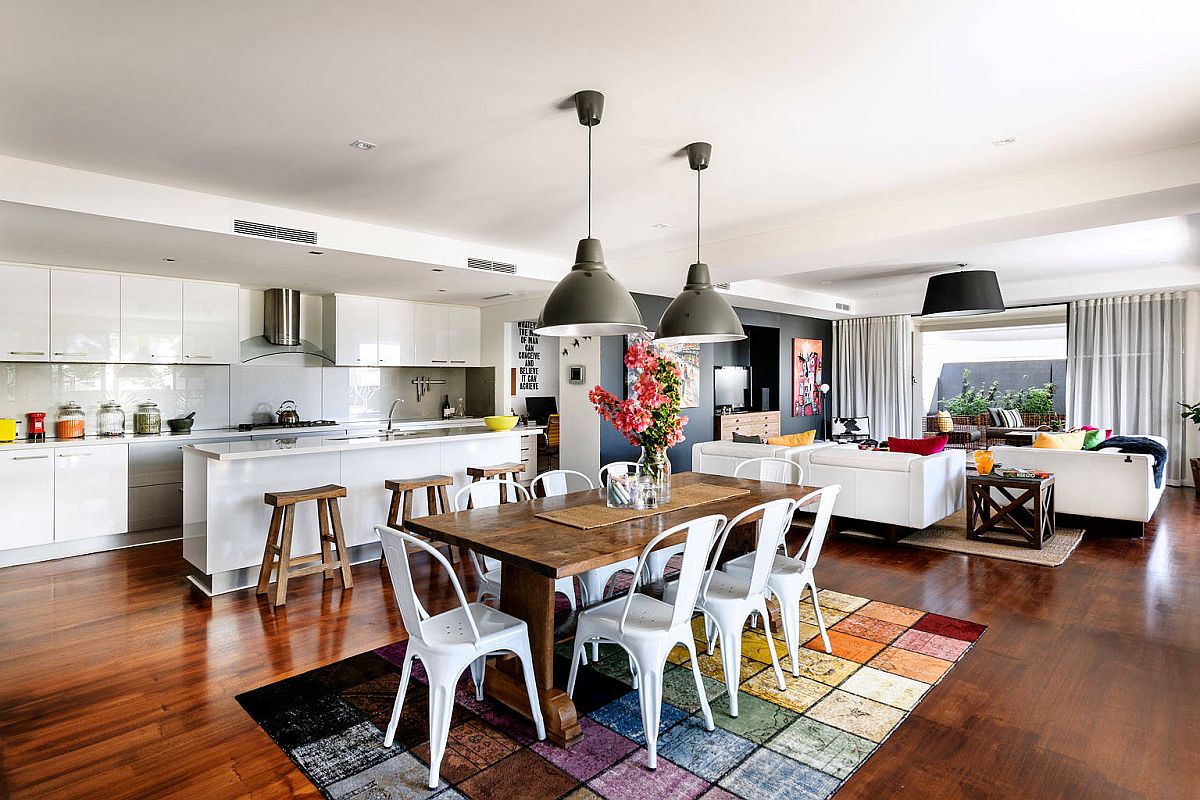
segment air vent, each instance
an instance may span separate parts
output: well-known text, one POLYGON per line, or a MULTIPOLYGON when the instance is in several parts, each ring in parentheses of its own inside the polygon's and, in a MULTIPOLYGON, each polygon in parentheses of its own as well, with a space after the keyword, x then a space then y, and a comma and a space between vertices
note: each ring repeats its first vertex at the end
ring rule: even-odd
POLYGON ((310 244, 317 244, 317 232, 282 227, 267 224, 234 219, 234 232, 241 234, 286 241, 310 244))
POLYGON ((714 288, 727 291, 730 290, 730 284, 731 283, 727 282, 714 283, 714 288))
POLYGON ((486 301, 494 300, 506 297, 510 297, 513 296, 511 292, 505 292, 507 293, 502 293, 483 297, 482 299, 486 301))
POLYGON ((466 260, 468 268, 486 271, 497 272, 509 274, 516 274, 517 269, 515 264, 508 263, 470 257, 466 260))
POLYGON ((848 311, 852 310, 850 304, 846 303, 839 302, 835 302, 835 306, 836 310, 843 311, 848 311))

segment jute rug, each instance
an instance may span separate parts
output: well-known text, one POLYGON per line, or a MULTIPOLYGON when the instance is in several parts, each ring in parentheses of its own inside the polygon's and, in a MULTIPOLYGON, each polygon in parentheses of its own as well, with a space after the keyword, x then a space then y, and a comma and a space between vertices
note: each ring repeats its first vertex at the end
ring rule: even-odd
MULTIPOLYGON (((1086 531, 1082 529, 1057 526, 1055 535, 1039 550, 1016 544, 1001 544, 968 539, 966 535, 966 511, 962 510, 925 529, 914 533, 900 540, 898 544, 962 553, 967 555, 988 557, 1052 567, 1061 566, 1077 547, 1086 531)), ((838 520, 838 533, 865 538, 878 539, 866 527, 856 528, 853 520, 838 520)))
POLYGON ((580 529, 589 529, 608 526, 632 520, 666 513, 748 494, 748 489, 699 483, 672 489, 672 501, 649 509, 610 508, 604 502, 549 511, 537 514, 537 518, 580 529))

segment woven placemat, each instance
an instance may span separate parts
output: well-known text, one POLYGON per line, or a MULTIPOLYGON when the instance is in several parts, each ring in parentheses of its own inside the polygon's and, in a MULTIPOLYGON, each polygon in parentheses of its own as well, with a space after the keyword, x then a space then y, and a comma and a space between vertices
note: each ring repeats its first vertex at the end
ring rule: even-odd
POLYGON ((747 489, 699 483, 672 489, 672 498, 670 502, 651 509, 611 508, 604 503, 599 503, 538 513, 537 518, 580 529, 591 529, 670 512, 748 494, 747 489))

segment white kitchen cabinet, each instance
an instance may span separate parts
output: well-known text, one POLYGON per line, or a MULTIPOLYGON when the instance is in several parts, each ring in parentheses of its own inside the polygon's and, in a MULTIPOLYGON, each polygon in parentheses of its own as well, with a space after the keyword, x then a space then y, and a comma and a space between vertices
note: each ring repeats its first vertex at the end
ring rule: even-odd
POLYGON ((54 541, 65 541, 126 532, 128 528, 127 445, 104 444, 100 445, 58 448, 54 453, 54 541))
POLYGON ((182 290, 183 306, 182 342, 183 364, 236 364, 240 362, 239 325, 239 287, 235 285, 184 281, 182 290))
POLYGON ((182 361, 183 289, 181 280, 168 278, 123 276, 121 280, 121 361, 127 363, 178 363, 182 361))
POLYGON ((50 316, 50 270, 31 267, 0 265, 0 285, 6 298, 5 319, 0 328, 0 361, 45 361, 49 360, 50 316))
POLYGON ((480 309, 475 307, 446 306, 447 356, 451 365, 477 366, 480 360, 481 336, 481 320, 480 309))
POLYGON ((407 366, 416 363, 414 334, 415 330, 415 304, 409 301, 390 299, 378 299, 378 308, 379 364, 383 366, 407 366))
POLYGON ((22 449, 0 454, 0 550, 48 544, 54 541, 54 451, 47 449, 22 449))
POLYGON ((339 294, 326 297, 323 306, 323 330, 324 346, 327 352, 331 351, 336 365, 349 366, 377 366, 379 362, 379 300, 375 298, 339 294))
POLYGON ((417 364, 437 366, 477 366, 480 358, 480 313, 479 308, 417 303, 415 310, 415 358, 417 364))
POLYGON ((52 270, 50 278, 50 360, 60 362, 117 362, 120 356, 121 322, 121 276, 108 274, 52 270))
POLYGON ((419 365, 445 365, 449 362, 446 342, 446 317, 443 306, 421 303, 416 303, 414 311, 414 353, 415 363, 419 365))

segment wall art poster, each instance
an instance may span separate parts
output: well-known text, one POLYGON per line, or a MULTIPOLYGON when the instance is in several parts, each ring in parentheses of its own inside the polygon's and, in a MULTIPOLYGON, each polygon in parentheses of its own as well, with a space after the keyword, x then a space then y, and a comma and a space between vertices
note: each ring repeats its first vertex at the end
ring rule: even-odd
POLYGON ((792 344, 793 389, 792 396, 792 416, 812 416, 821 414, 821 402, 822 396, 819 390, 822 380, 823 359, 822 352, 822 341, 818 339, 806 339, 794 338, 792 344))
MULTIPOLYGON (((654 345, 655 349, 674 360, 681 368, 681 408, 694 408, 700 406, 700 345, 696 343, 672 345, 654 345)), ((638 342, 653 343, 654 332, 647 331, 640 333, 626 335, 626 350, 633 344, 638 342)), ((631 396, 632 387, 640 371, 625 368, 626 397, 631 396)))

